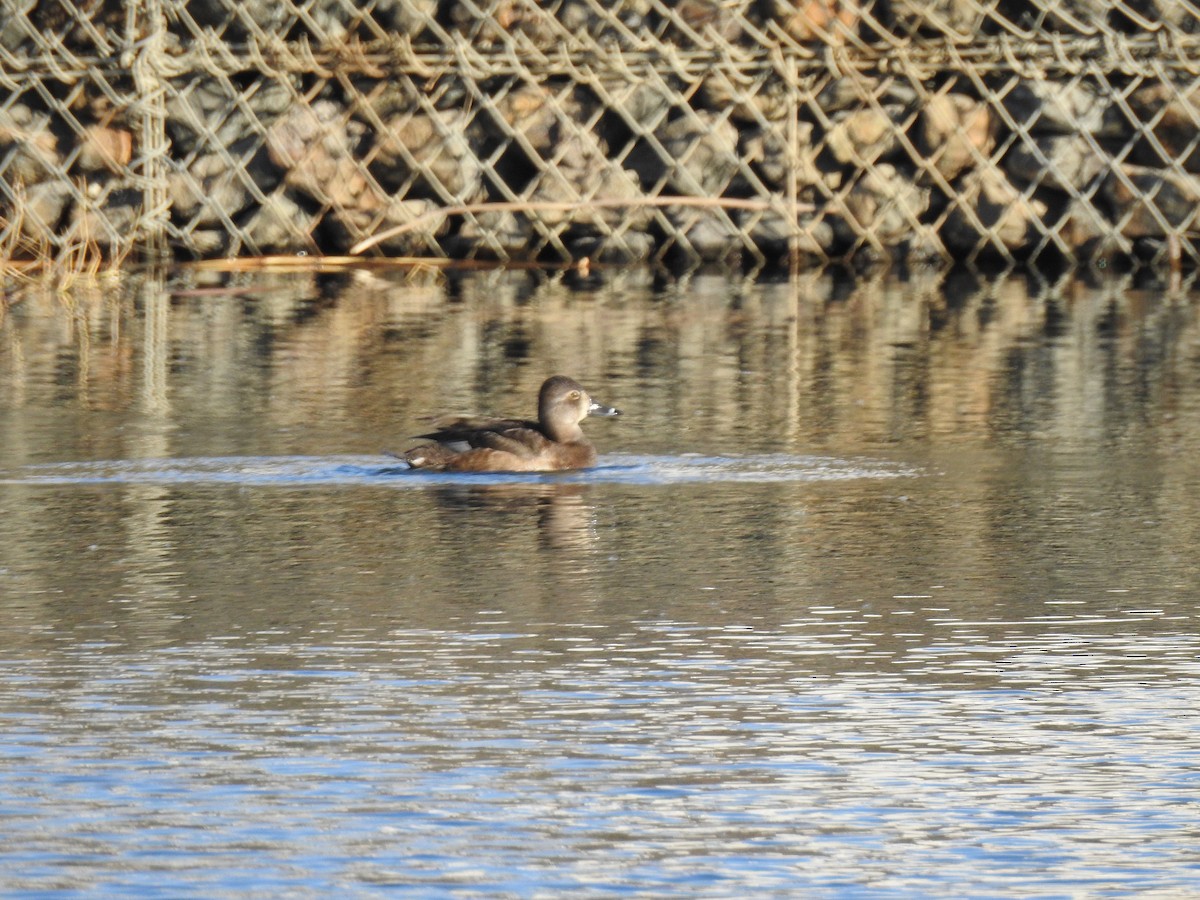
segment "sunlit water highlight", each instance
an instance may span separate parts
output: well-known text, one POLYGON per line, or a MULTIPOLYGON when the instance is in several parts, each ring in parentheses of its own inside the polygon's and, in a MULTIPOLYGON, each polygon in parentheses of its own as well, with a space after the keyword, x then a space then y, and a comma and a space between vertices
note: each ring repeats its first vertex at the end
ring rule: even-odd
POLYGON ((0 473, 0 484, 50 485, 120 483, 180 484, 194 483, 263 485, 306 483, 318 484, 372 484, 393 487, 418 487, 439 484, 557 483, 562 484, 658 484, 730 482, 765 483, 806 482, 915 477, 921 471, 912 466, 872 460, 799 457, 778 454, 736 457, 610 455, 601 459, 596 467, 579 471, 547 473, 461 473, 412 470, 397 460, 369 456, 159 459, 48 463, 27 466, 15 473, 0 473))

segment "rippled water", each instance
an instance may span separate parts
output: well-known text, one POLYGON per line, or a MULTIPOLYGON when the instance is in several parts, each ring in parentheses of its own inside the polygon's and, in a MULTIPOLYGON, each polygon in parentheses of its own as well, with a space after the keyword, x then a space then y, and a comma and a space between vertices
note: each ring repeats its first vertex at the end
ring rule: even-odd
POLYGON ((29 295, 0 319, 0 886, 7 896, 584 896, 1177 897, 1200 893, 1200 627, 1200 460, 1200 325, 1193 296, 1121 282, 1039 288, 1016 282, 751 285, 708 279, 665 292, 635 281, 587 291, 487 275, 462 281, 257 279, 198 294, 184 277, 95 298, 29 295), (521 413, 548 372, 567 371, 626 415, 586 426, 602 451, 596 470, 562 475, 454 475, 408 472, 382 454, 442 409, 521 413))

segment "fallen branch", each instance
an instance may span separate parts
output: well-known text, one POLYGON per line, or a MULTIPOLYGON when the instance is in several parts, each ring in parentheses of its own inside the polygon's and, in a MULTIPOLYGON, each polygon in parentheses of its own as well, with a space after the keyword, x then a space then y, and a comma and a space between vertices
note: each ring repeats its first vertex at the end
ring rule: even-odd
MULTIPOLYGON (((704 208, 718 208, 765 211, 779 204, 768 201, 736 198, 673 196, 660 196, 628 199, 604 199, 568 202, 556 201, 533 201, 487 202, 445 207, 433 210, 358 242, 348 252, 354 257, 389 239, 419 227, 426 222, 442 217, 491 212, 568 212, 592 209, 609 209, 627 207, 665 207, 674 206, 704 208)), ((810 204, 796 204, 796 212, 813 212, 816 208, 810 204)))

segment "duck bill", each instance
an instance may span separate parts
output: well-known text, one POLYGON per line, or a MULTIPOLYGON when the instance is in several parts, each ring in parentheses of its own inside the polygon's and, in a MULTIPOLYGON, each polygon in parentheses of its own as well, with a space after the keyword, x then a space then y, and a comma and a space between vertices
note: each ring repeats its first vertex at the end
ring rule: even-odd
POLYGON ((592 400, 588 410, 587 416, 610 417, 620 415, 620 411, 615 408, 604 406, 592 400))

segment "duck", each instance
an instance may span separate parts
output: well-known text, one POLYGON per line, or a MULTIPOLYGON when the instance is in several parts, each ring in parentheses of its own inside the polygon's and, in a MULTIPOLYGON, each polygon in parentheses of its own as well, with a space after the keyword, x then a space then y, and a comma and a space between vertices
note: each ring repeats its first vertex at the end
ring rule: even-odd
POLYGON ((596 402, 578 382, 567 376, 555 375, 546 379, 539 390, 537 421, 476 416, 443 416, 434 420, 434 430, 413 438, 431 441, 396 455, 413 469, 458 472, 550 472, 588 468, 595 465, 598 453, 579 425, 588 416, 611 417, 620 415, 620 410, 596 402))

